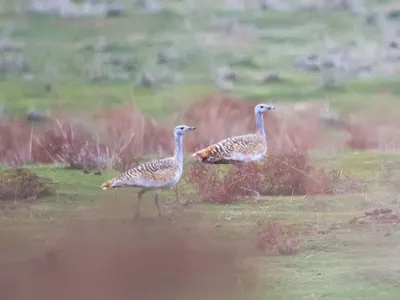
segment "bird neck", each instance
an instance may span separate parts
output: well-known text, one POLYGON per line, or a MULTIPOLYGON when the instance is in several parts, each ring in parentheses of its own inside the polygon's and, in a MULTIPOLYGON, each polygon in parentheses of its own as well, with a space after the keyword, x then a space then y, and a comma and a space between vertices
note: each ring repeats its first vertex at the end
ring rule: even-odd
POLYGON ((257 132, 261 135, 266 138, 266 135, 264 127, 263 115, 262 113, 256 112, 255 115, 257 130, 257 132))
POLYGON ((175 134, 175 138, 174 136, 175 142, 175 149, 174 156, 175 158, 179 163, 182 167, 183 161, 183 148, 182 144, 183 136, 178 134, 175 134))

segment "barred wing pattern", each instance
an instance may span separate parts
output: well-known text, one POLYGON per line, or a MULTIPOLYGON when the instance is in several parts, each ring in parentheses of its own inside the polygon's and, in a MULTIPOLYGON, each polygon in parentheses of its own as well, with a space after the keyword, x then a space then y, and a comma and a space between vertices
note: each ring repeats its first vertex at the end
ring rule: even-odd
POLYGON ((218 164, 241 163, 258 160, 267 152, 267 144, 265 138, 259 134, 248 134, 234 137, 230 137, 196 152, 192 156, 204 163, 211 164, 218 164))
POLYGON ((179 165, 177 161, 172 157, 144 163, 124 172, 117 176, 111 179, 106 182, 101 186, 103 189, 107 189, 111 187, 114 182, 120 182, 130 186, 141 185, 143 181, 154 182, 157 186, 157 183, 161 184, 166 183, 174 179, 177 175, 179 171, 179 165))

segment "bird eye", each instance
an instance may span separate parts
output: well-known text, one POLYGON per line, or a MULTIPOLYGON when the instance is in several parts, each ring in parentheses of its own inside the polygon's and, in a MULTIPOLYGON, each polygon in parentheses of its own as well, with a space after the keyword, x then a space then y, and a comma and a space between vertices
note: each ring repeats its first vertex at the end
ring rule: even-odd
POLYGON ((185 129, 183 128, 185 127, 180 127, 181 130, 185 129))

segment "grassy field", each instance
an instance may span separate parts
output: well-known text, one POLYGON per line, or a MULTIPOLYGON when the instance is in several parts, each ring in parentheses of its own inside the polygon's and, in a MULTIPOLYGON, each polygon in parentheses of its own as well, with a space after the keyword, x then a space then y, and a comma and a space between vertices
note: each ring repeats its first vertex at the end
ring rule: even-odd
MULTIPOLYGON (((14 1, 0 0, 0 106, 3 118, 33 110, 43 111, 52 110, 67 111, 87 122, 86 115, 98 110, 123 107, 132 104, 163 127, 164 120, 178 122, 183 112, 206 95, 230 95, 251 103, 262 101, 292 106, 300 102, 321 103, 328 102, 345 117, 362 114, 364 121, 389 122, 393 129, 397 126, 400 89, 397 78, 399 59, 388 56, 400 57, 397 47, 387 47, 388 43, 395 41, 400 18, 394 17, 370 22, 367 15, 354 15, 344 10, 304 10, 289 12, 251 10, 237 11, 205 0, 190 9, 185 1, 169 1, 166 9, 153 14, 128 1, 123 15, 116 17, 85 17, 73 19, 35 14, 26 10, 24 0, 18 12, 14 1), (342 65, 316 71, 306 71, 294 66, 298 56, 315 54, 322 60, 343 58, 342 65), (234 87, 228 93, 216 83, 215 74, 218 67, 229 67, 235 74, 236 80, 223 79, 234 87), (144 71, 154 79, 149 87, 139 83, 144 71), (279 76, 277 80, 265 80, 266 74, 279 76)), ((246 199, 233 204, 213 204, 201 202, 193 187, 183 183, 179 186, 180 204, 176 204, 174 190, 161 192, 163 220, 157 220, 151 193, 145 194, 142 209, 143 221, 131 222, 136 202, 136 191, 128 189, 102 191, 99 185, 119 172, 106 170, 100 175, 70 169, 60 165, 36 165, 26 158, 27 166, 39 175, 54 181, 51 195, 28 202, 20 199, 0 202, 0 263, 4 266, 18 262, 23 267, 11 267, 10 276, 19 279, 28 296, 10 297, 15 300, 30 299, 31 279, 49 270, 30 266, 31 261, 47 255, 48 248, 66 246, 58 241, 63 236, 71 237, 71 227, 76 226, 80 238, 75 247, 89 249, 60 259, 62 264, 73 265, 83 273, 83 266, 94 257, 126 260, 127 267, 111 265, 112 270, 99 258, 99 267, 112 278, 113 274, 128 286, 142 271, 133 273, 130 260, 132 240, 148 245, 162 258, 137 257, 149 265, 156 261, 151 273, 171 278, 175 268, 162 263, 177 259, 167 251, 171 248, 179 252, 182 260, 187 254, 185 246, 170 245, 159 237, 169 238, 172 231, 200 248, 190 261, 199 261, 210 268, 198 271, 206 277, 218 276, 209 295, 197 285, 199 299, 214 299, 218 293, 223 293, 219 300, 229 296, 215 286, 227 284, 231 290, 241 289, 242 281, 223 281, 221 277, 231 277, 229 266, 218 264, 222 260, 195 232, 200 231, 220 248, 228 247, 225 256, 247 261, 260 272, 261 285, 246 292, 241 299, 287 300, 292 299, 395 299, 400 292, 400 281, 398 251, 400 240, 397 224, 352 224, 351 220, 375 209, 391 208, 396 215, 399 211, 400 154, 396 151, 344 149, 336 147, 332 154, 320 149, 311 149, 313 166, 340 169, 342 173, 363 186, 361 191, 335 195, 299 196, 262 196, 257 201, 246 199), (299 242, 300 248, 287 255, 280 253, 260 253, 256 246, 258 225, 274 221, 281 228, 292 228, 294 235, 287 237, 289 241, 299 242), (32 268, 35 275, 24 275, 32 268)), ((204 133, 227 134, 234 131, 229 113, 223 111, 225 119, 218 123, 210 111, 201 119, 204 133)), ((367 13, 383 12, 386 6, 400 1, 367 0, 367 13)), ((155 156, 158 144, 140 148, 137 143, 131 146, 155 156)), ((86 265, 93 278, 100 272, 95 263, 86 265)), ((0 288, 6 287, 8 270, 0 273, 0 288)), ((312 129, 305 125, 299 139, 307 139, 312 129)), ((153 137, 165 139, 165 131, 151 131, 153 137)), ((162 290, 165 278, 156 278, 153 284, 162 290)), ((48 280, 38 281, 36 289, 46 290, 48 280)), ((0 146, 6 139, 5 135, 11 126, 0 131, 0 146)), ((396 140, 397 131, 388 131, 390 139, 396 140)), ((15 141, 7 155, 21 146, 15 141)), ((20 140, 28 141, 30 128, 25 135, 21 134, 20 140)), ((176 278, 190 278, 194 271, 176 278)), ((377 130, 377 140, 386 132, 377 130)), ((273 238, 286 239, 275 232, 273 238)), ((198 145, 191 139, 190 149, 198 145)), ((151 137, 143 136, 141 142, 145 142, 151 137)), ((324 142, 331 138, 322 134, 324 142)), ((73 239, 67 246, 76 245, 73 239)))
MULTIPOLYGON (((393 192, 384 178, 385 164, 400 164, 399 154, 388 154, 367 151, 339 155, 329 159, 329 164, 340 166, 344 172, 354 177, 366 180, 368 187, 365 193, 340 196, 294 197, 261 197, 257 203, 251 202, 226 205, 205 204, 195 202, 188 206, 172 204, 175 196, 173 191, 163 191, 162 198, 164 217, 188 230, 199 227, 221 234, 235 245, 239 245, 241 240, 246 240, 246 247, 255 248, 256 233, 254 226, 260 221, 275 221, 293 226, 300 233, 301 249, 297 254, 290 255, 254 256, 254 262, 262 273, 262 277, 267 283, 263 296, 269 299, 336 299, 341 296, 350 299, 374 299, 378 297, 385 299, 393 299, 399 292, 396 253, 399 241, 397 226, 389 224, 365 224, 361 225, 349 224, 352 219, 376 208, 391 208, 394 212, 398 212, 398 204, 397 193, 393 192)), ((0 220, 1 225, 0 234, 1 244, 10 247, 45 243, 51 245, 64 230, 66 224, 73 223, 84 220, 98 225, 129 222, 132 217, 136 194, 131 190, 121 190, 106 192, 100 190, 99 185, 107 178, 114 174, 108 173, 99 176, 66 169, 57 166, 51 167, 33 167, 37 173, 53 180, 57 183, 55 195, 45 198, 38 203, 16 205, 16 210, 4 210, 0 220)), ((135 226, 149 226, 149 220, 157 215, 150 193, 145 198, 142 210, 143 220, 135 226)), ((180 201, 194 200, 181 195, 180 201)))

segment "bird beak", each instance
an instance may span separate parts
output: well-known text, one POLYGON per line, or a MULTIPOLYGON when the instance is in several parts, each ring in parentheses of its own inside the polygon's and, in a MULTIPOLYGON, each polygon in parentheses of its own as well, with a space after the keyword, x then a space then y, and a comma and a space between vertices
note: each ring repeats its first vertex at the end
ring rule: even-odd
POLYGON ((196 130, 196 128, 194 127, 189 127, 189 130, 196 130))

